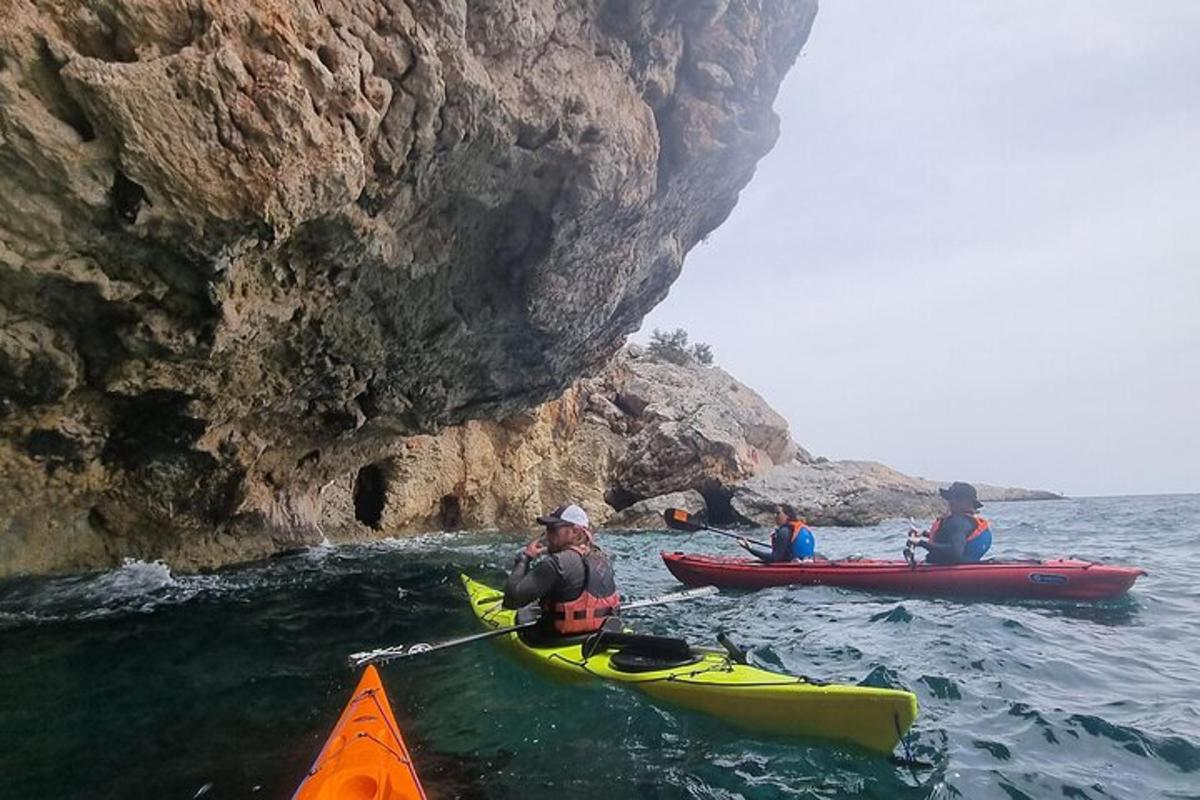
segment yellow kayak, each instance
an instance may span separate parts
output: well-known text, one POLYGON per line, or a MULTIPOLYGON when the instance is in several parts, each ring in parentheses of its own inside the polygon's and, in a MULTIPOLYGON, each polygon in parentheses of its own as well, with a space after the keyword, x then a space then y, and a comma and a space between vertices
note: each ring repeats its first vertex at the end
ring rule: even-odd
MULTIPOLYGON (((605 648, 585 656, 585 642, 575 641, 532 647, 516 633, 497 637, 523 661, 556 678, 571 681, 609 680, 630 685, 656 699, 681 708, 708 714, 752 732, 845 742, 883 753, 890 753, 918 715, 916 696, 900 690, 820 683, 805 678, 776 673, 734 661, 729 654, 707 649, 692 649, 679 664, 657 668, 619 648, 605 648)), ((462 580, 477 618, 490 629, 514 625, 516 612, 500 607, 501 592, 463 575, 462 580)))

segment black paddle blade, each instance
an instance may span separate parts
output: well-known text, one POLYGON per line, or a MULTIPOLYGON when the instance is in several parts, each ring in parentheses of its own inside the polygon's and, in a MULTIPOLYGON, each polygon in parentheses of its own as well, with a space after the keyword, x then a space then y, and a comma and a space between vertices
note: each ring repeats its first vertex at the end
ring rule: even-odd
POLYGON ((668 508, 663 511, 663 517, 667 527, 676 530, 695 532, 705 529, 704 525, 697 522, 694 517, 685 510, 676 508, 668 508))

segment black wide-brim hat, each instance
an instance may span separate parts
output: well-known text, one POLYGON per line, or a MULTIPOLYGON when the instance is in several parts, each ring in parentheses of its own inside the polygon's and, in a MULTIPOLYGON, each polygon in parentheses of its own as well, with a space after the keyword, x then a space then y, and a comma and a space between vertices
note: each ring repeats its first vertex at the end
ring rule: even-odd
POLYGON ((963 482, 954 482, 947 488, 938 490, 940 496, 946 500, 957 499, 969 500, 975 509, 982 508, 983 504, 979 502, 976 489, 970 484, 963 482))

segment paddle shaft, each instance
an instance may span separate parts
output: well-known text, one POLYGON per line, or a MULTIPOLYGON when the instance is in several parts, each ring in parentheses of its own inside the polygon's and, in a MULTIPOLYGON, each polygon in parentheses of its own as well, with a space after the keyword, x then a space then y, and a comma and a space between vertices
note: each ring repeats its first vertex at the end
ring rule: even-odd
POLYGON ((751 539, 729 531, 713 527, 697 520, 694 516, 682 509, 668 508, 663 513, 664 520, 670 529, 693 533, 704 530, 738 540, 742 540, 769 549, 773 549, 772 545, 755 539, 751 539))
POLYGON ((731 538, 739 540, 744 540, 750 543, 771 549, 772 545, 759 540, 753 539, 728 531, 705 525, 700 525, 701 529, 731 538))
MULTIPOLYGON (((433 644, 417 643, 410 646, 400 646, 351 654, 348 658, 349 665, 357 668, 369 663, 379 664, 399 659, 450 648, 515 632, 535 626, 540 621, 535 619, 530 621, 453 639, 433 644)), ((717 586, 706 586, 631 602, 622 606, 622 611, 627 611, 676 602, 712 595, 718 592, 717 586)), ((480 602, 480 604, 501 602, 502 597, 498 595, 480 602)))

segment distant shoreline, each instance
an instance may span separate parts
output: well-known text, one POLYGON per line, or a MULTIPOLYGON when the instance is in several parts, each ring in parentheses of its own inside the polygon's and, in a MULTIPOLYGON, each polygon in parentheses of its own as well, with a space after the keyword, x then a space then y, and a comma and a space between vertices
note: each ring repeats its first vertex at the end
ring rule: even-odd
POLYGON ((1041 500, 1075 500, 1098 499, 1140 498, 1167 497, 1200 497, 1200 491, 1194 492, 1159 492, 1137 493, 1072 495, 1062 494, 1052 498, 1022 498, 1007 500, 994 500, 990 502, 1029 502, 1041 500))

